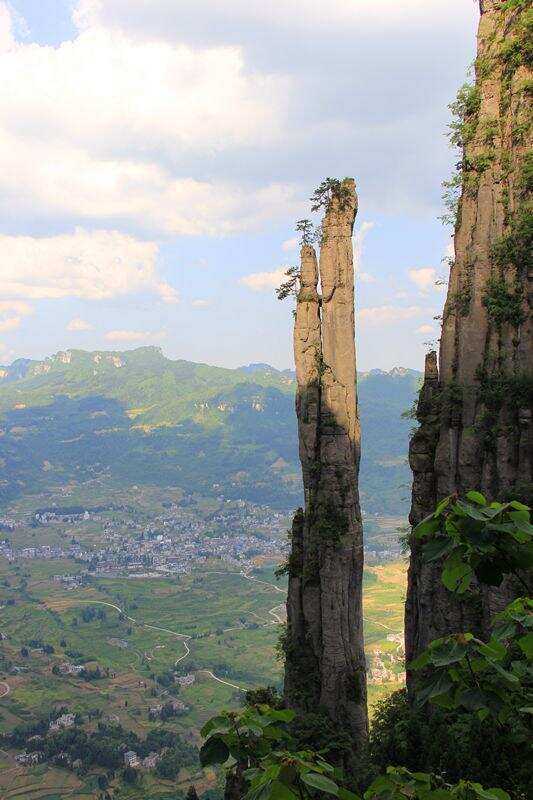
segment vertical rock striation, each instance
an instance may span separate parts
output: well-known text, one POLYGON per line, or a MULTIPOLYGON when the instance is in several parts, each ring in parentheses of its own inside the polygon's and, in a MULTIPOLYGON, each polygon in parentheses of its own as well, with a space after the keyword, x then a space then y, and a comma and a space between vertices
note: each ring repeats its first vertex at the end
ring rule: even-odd
POLYGON ((299 510, 294 518, 289 562, 288 621, 286 652, 285 694, 289 706, 304 712, 323 711, 349 735, 356 747, 362 745, 367 736, 366 677, 362 624, 362 587, 363 553, 362 528, 358 492, 360 433, 357 405, 354 324, 354 277, 352 235, 357 205, 354 181, 343 181, 341 195, 333 195, 325 214, 319 270, 314 249, 309 245, 302 246, 300 281, 294 333, 294 346, 297 380, 297 414, 306 511, 299 510), (316 290, 320 271, 322 299, 316 290))
MULTIPOLYGON (((532 55, 531 46, 532 24, 530 2, 519 1, 481 0, 475 87, 462 94, 460 123, 455 126, 454 140, 464 148, 461 169, 462 190, 455 231, 455 261, 452 266, 443 317, 438 371, 435 354, 429 354, 417 414, 420 426, 410 445, 410 463, 414 475, 410 521, 414 525, 433 510, 437 501, 450 493, 479 489, 492 499, 518 498, 530 503, 533 499, 532 375, 533 371, 532 307, 532 132, 531 125, 532 55)), ((468 629, 486 632, 489 616, 512 590, 488 592, 475 604, 459 601, 441 585, 439 566, 421 564, 419 546, 412 546, 406 613, 406 659, 415 658, 430 640, 451 632, 468 629)))

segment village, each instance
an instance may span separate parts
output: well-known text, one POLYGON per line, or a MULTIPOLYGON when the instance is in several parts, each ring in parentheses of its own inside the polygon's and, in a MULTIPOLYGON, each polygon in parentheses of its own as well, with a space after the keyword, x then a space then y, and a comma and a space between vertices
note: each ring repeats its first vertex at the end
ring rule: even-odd
MULTIPOLYGON (((227 565, 247 570, 253 566, 253 560, 258 557, 282 559, 288 545, 284 534, 288 525, 287 515, 243 500, 231 501, 225 500, 217 511, 202 518, 194 508, 172 504, 168 509, 148 522, 139 520, 134 512, 109 515, 100 510, 93 512, 86 509, 49 509, 36 511, 31 520, 32 527, 62 529, 69 544, 39 544, 23 547, 16 547, 17 529, 21 527, 20 521, 7 518, 2 520, 3 530, 9 532, 0 542, 0 555, 11 562, 21 559, 55 560, 72 559, 85 565, 85 573, 100 577, 151 577, 189 573, 193 567, 210 559, 219 559, 227 565), (86 534, 89 526, 92 532, 90 537, 86 534)), ((55 579, 74 589, 82 580, 82 574, 58 574, 55 579)))

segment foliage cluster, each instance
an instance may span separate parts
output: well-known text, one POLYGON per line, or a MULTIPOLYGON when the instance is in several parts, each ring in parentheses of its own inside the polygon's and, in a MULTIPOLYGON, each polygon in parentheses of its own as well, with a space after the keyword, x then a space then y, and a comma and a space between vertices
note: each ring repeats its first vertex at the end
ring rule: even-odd
POLYGON ((183 767, 197 764, 197 750, 187 743, 174 733, 161 728, 150 730, 145 739, 140 739, 134 732, 125 730, 122 726, 99 723, 95 731, 87 732, 78 726, 47 735, 49 721, 43 718, 40 722, 29 726, 19 726, 11 733, 0 738, 0 743, 11 747, 24 748, 29 752, 42 752, 45 760, 53 760, 62 755, 63 762, 67 755, 71 761, 80 760, 85 768, 93 766, 115 769, 122 765, 124 749, 133 750, 141 757, 145 757, 151 752, 160 752, 166 748, 168 757, 167 762, 172 761, 176 768, 176 774, 183 767))
POLYGON ((526 273, 533 264, 533 210, 529 203, 523 203, 512 217, 510 233, 494 245, 492 255, 495 264, 502 269, 513 266, 519 275, 526 273))
POLYGON ((526 153, 524 158, 520 175, 520 190, 522 197, 532 192, 533 192, 533 150, 526 153))
POLYGON ((500 48, 499 57, 503 67, 504 73, 508 76, 512 75, 519 67, 524 66, 530 69, 533 67, 533 10, 525 4, 518 6, 521 12, 519 17, 515 20, 514 27, 516 34, 515 36, 507 36, 500 48))
POLYGON ((480 386, 479 395, 480 399, 490 412, 498 412, 505 402, 512 408, 518 409, 526 407, 533 399, 533 383, 532 378, 526 375, 506 376, 487 376, 479 373, 480 386))
POLYGON ((510 287, 504 278, 493 276, 485 283, 483 298, 483 304, 487 311, 488 316, 499 331, 505 323, 517 328, 525 321, 525 313, 523 309, 523 293, 521 284, 517 283, 510 287))
POLYGON ((287 280, 285 281, 275 290, 278 300, 285 300, 288 296, 296 297, 298 294, 300 279, 300 271, 298 267, 293 266, 289 266, 284 273, 287 280))
MULTIPOLYGON (((310 197, 312 213, 324 210, 326 214, 334 200, 342 211, 350 201, 351 195, 350 188, 347 179, 342 180, 328 177, 322 181, 310 197)), ((300 246, 309 246, 315 243, 323 244, 325 240, 322 225, 314 226, 310 219, 297 220, 295 228, 300 237, 300 246)), ((300 271, 298 267, 290 266, 285 272, 286 281, 275 289, 276 295, 279 300, 284 300, 288 297, 297 297, 299 293, 300 271)))
POLYGON ((411 771, 444 775, 451 784, 462 780, 481 781, 486 785, 502 787, 514 797, 523 798, 525 789, 531 780, 529 765, 524 758, 524 747, 517 747, 512 735, 513 723, 495 723, 491 717, 481 721, 476 714, 465 713, 463 709, 449 710, 433 704, 430 714, 426 708, 410 701, 406 689, 401 689, 383 700, 375 707, 369 739, 369 759, 372 770, 380 774, 391 764, 401 764, 411 771))
POLYGON ((453 119, 449 126, 449 140, 452 145, 456 147, 461 148, 471 141, 476 132, 478 121, 477 116, 480 108, 481 100, 481 96, 479 90, 476 86, 468 84, 464 84, 458 91, 456 98, 449 106, 453 119))
POLYGON ((530 4, 530 0, 505 0, 502 6, 502 11, 511 11, 519 9, 523 9, 527 8, 530 4))
MULTIPOLYGON (((496 776, 517 797, 527 794, 531 773, 522 767, 532 730, 533 690, 533 603, 527 577, 533 564, 533 530, 529 508, 514 500, 507 503, 489 503, 480 492, 469 492, 463 501, 455 496, 446 498, 414 531, 414 536, 423 540, 423 560, 442 562, 442 580, 448 591, 460 594, 479 592, 478 586, 500 586, 504 580, 515 580, 527 594, 516 600, 494 619, 491 639, 487 643, 466 630, 433 642, 409 668, 420 673, 414 706, 406 701, 402 692, 380 708, 369 746, 369 762, 360 769, 365 800, 403 800, 407 797, 422 800, 507 800, 509 796, 503 788, 484 789, 478 778, 496 776), (501 749, 501 762, 496 765, 478 755, 484 749, 475 732, 487 730, 487 737, 501 749), (439 732, 417 752, 412 741, 424 731, 439 732), (420 707, 430 702, 436 706, 435 714, 421 716, 420 707), (405 766, 390 766, 389 757, 400 753, 405 766), (447 739, 452 751, 430 749, 447 739), (452 730, 458 741, 449 738, 452 730), (429 766, 431 772, 419 771, 429 766), (386 772, 375 775, 386 766, 386 772)), ((329 794, 342 800, 355 800, 352 775, 349 779, 339 766, 332 765, 327 743, 321 750, 303 748, 293 736, 294 712, 278 707, 252 704, 239 713, 227 712, 209 721, 202 732, 206 739, 200 754, 202 764, 234 762, 233 775, 238 774, 246 800, 305 800, 329 794)))
POLYGON ((468 316, 472 300, 472 281, 467 279, 461 288, 451 294, 447 302, 447 313, 454 313, 462 317, 468 316))
POLYGON ((474 580, 489 586, 499 586, 505 574, 511 574, 527 592, 530 588, 521 575, 521 570, 533 567, 533 527, 530 522, 529 508, 515 500, 504 504, 496 502, 488 503, 481 493, 473 491, 467 494, 465 500, 449 496, 439 503, 436 510, 415 528, 414 537, 427 540, 423 547, 423 560, 428 563, 444 558, 442 580, 448 590, 462 595, 470 589, 474 580))
POLYGON ((313 193, 310 199, 312 212, 316 212, 323 209, 327 212, 331 207, 333 201, 337 202, 338 206, 341 210, 345 209, 350 201, 351 194, 348 179, 343 180, 329 177, 322 181, 313 193))
POLYGON ((486 642, 466 631, 435 640, 410 666, 411 670, 423 672, 416 698, 421 705, 429 701, 448 710, 460 710, 477 715, 480 721, 492 716, 497 724, 513 723, 510 735, 517 746, 528 741, 532 733, 531 718, 533 706, 533 605, 530 582, 533 564, 533 528, 528 507, 514 500, 504 504, 496 502, 489 503, 481 493, 474 491, 468 493, 465 500, 452 497, 444 499, 433 513, 415 528, 414 536, 425 540, 422 559, 427 563, 439 560, 443 561, 442 580, 448 590, 460 594, 478 591, 477 586, 500 587, 505 579, 514 583, 524 593, 493 619, 491 638, 486 642))

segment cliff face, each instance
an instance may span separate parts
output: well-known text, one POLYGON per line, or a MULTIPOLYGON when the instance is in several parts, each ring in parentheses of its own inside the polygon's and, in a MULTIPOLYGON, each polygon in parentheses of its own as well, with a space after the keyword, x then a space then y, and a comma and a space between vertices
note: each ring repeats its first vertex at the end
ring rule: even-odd
MULTIPOLYGON (((460 95, 460 121, 455 127, 455 141, 462 146, 462 189, 455 232, 455 260, 452 266, 443 318, 438 370, 435 353, 427 358, 425 382, 418 407, 419 428, 410 445, 410 463, 414 474, 410 523, 417 524, 444 495, 478 488, 492 500, 512 496, 531 503, 533 484, 532 386, 533 352, 531 317, 532 293, 532 141, 531 120, 532 10, 529 2, 522 0, 481 0, 475 87, 460 95)), ((441 586, 438 566, 422 565, 416 544, 412 548, 406 614, 406 659, 414 658, 434 638, 463 629, 486 630, 490 610, 503 600, 504 592, 491 592, 473 606, 458 602, 441 586)))
POLYGON ((325 215, 319 268, 314 249, 309 245, 302 246, 300 281, 294 333, 294 347, 298 388, 296 405, 305 496, 305 511, 298 511, 293 522, 291 555, 289 561, 288 624, 286 652, 285 694, 290 707, 313 714, 322 709, 349 734, 356 746, 362 744, 367 734, 366 679, 362 626, 362 585, 363 553, 362 528, 358 492, 360 433, 357 407, 354 326, 354 278, 352 234, 357 205, 354 181, 344 181, 341 197, 333 196, 325 215), (316 292, 320 274, 322 298, 316 292))

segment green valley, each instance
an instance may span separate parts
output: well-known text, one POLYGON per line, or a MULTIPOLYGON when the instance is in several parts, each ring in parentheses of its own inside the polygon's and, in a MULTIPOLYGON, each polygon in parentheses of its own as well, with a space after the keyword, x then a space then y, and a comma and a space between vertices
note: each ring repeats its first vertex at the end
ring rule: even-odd
MULTIPOLYGON (((245 690, 266 684, 281 686, 282 668, 274 653, 284 617, 285 582, 275 580, 273 566, 263 564, 246 573, 226 569, 220 563, 210 562, 186 575, 172 578, 105 579, 89 578, 75 589, 58 583, 56 573, 74 573, 80 566, 73 561, 8 563, 0 558, 0 604, 2 611, 0 654, 0 734, 67 710, 79 715, 79 729, 90 732, 102 724, 118 725, 144 739, 154 730, 176 733, 182 741, 198 746, 200 726, 221 708, 242 703, 245 690), (152 712, 173 701, 180 710, 163 721, 152 712), (82 664, 86 671, 78 675, 64 672, 64 664, 82 664)), ((365 627, 370 675, 370 703, 403 683, 401 644, 405 564, 392 564, 368 569, 365 578, 365 627)), ((0 754, 0 794, 7 799, 23 796, 39 799, 56 795, 75 798, 93 797, 98 776, 109 772, 97 767, 87 769, 58 769, 52 765, 19 766, 14 759, 16 752, 4 744, 0 754)), ((217 775, 192 763, 181 768, 175 781, 167 781, 152 770, 141 770, 142 783, 120 793, 121 798, 173 798, 193 780, 200 791, 217 789, 217 775)), ((120 771, 110 785, 120 785, 120 771)))
MULTIPOLYGON (((286 577, 276 578, 274 569, 286 558, 292 510, 302 501, 294 402, 295 375, 261 364, 233 370, 166 359, 158 347, 122 352, 65 351, 43 361, 19 361, 0 369, 0 731, 0 796, 10 799, 95 798, 106 783, 123 798, 181 798, 191 782, 212 800, 220 796, 219 774, 200 769, 196 757, 201 725, 218 710, 241 704, 248 689, 269 685, 281 688, 282 666, 275 653, 285 620, 286 577), (63 747, 63 761, 52 754, 32 764, 32 736, 44 730, 47 750, 63 747), (137 785, 127 785, 124 759, 128 748, 154 765, 137 767, 137 785), (68 719, 68 731, 50 734, 55 718, 68 719), (68 743, 54 745, 54 736, 68 743)), ((416 371, 397 369, 359 374, 359 397, 364 443, 361 470, 361 492, 367 549, 364 618, 371 704, 403 683, 403 613, 405 565, 399 558, 398 529, 405 522, 408 469, 405 456, 411 422, 401 415, 414 402, 420 377, 416 371)))
MULTIPOLYGON (((125 352, 103 352, 65 351, 43 361, 20 360, 0 369, 0 497, 4 504, 31 494, 60 490, 67 495, 86 485, 90 498, 95 492, 135 485, 165 487, 175 486, 207 496, 222 495, 229 499, 244 499, 289 511, 302 501, 293 396, 295 387, 294 374, 260 364, 234 370, 166 359, 159 348, 147 347, 125 352)), ((421 380, 419 372, 397 368, 387 373, 377 370, 359 375, 359 398, 363 440, 360 488, 363 508, 367 514, 383 513, 399 516, 406 513, 409 472, 405 457, 411 423, 401 415, 412 403, 421 380)))

